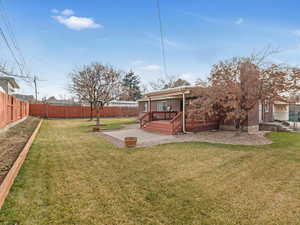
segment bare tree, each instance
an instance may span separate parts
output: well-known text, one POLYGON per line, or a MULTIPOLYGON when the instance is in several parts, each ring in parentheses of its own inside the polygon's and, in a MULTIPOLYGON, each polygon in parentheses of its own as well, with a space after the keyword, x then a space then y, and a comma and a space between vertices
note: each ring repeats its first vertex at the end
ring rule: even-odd
POLYGON ((178 87, 185 86, 190 86, 191 84, 187 81, 183 79, 179 78, 177 77, 179 76, 168 76, 165 78, 160 78, 156 81, 150 82, 150 87, 154 90, 160 90, 165 89, 178 87))
POLYGON ((121 92, 121 72, 115 69, 111 66, 105 65, 98 63, 92 63, 91 65, 85 66, 82 70, 76 71, 71 74, 71 83, 70 90, 78 96, 81 100, 89 102, 96 110, 96 115, 97 121, 96 125, 95 130, 100 130, 100 109, 111 101, 118 98, 121 92))
POLYGON ((198 78, 195 82, 195 86, 204 87, 202 88, 208 87, 209 83, 207 80, 204 80, 200 78, 198 78))
POLYGON ((96 91, 96 78, 95 73, 92 73, 90 66, 84 66, 80 69, 72 70, 74 71, 70 74, 71 80, 71 82, 69 88, 70 92, 76 95, 81 102, 85 102, 90 104, 90 117, 91 121, 93 118, 93 108, 96 97, 95 95, 96 91))
POLYGON ((6 65, 4 64, 0 64, 0 73, 5 74, 9 73, 7 71, 6 65))

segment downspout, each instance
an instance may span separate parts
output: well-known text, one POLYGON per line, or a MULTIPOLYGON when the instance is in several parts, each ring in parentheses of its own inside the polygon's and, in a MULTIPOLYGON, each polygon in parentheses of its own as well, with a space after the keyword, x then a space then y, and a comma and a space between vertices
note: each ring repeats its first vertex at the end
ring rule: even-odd
POLYGON ((149 106, 148 112, 150 113, 149 120, 152 121, 152 117, 151 110, 152 106, 151 105, 151 98, 149 98, 148 101, 148 108, 149 106))
POLYGON ((183 133, 186 133, 186 125, 185 121, 186 107, 185 101, 186 101, 185 97, 185 93, 183 91, 183 115, 181 116, 183 116, 182 120, 183 128, 183 133))

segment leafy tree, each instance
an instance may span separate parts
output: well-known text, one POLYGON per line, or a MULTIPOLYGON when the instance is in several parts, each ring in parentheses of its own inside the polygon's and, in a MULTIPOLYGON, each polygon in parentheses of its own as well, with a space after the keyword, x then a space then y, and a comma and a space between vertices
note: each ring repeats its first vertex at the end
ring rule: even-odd
POLYGON ((123 95, 122 93, 121 100, 134 101, 135 101, 141 98, 142 94, 141 95, 140 81, 140 77, 137 75, 132 71, 126 73, 122 81, 123 95))

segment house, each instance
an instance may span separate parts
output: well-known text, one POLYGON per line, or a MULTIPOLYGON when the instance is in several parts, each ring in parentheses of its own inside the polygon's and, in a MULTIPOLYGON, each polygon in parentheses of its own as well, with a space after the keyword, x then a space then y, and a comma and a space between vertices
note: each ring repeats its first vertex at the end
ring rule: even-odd
POLYGON ((300 102, 299 102, 295 104, 291 104, 288 106, 289 110, 289 121, 294 122, 300 122, 300 102))
POLYGON ((290 104, 286 102, 276 101, 273 107, 274 115, 274 120, 283 121, 299 122, 300 120, 300 102, 294 104, 290 104))
MULTIPOLYGON (((140 127, 148 131, 157 132, 168 134, 174 134, 182 132, 194 132, 218 129, 231 130, 235 129, 233 122, 222 123, 216 120, 206 121, 193 119, 189 114, 194 99, 197 98, 198 89, 203 87, 195 86, 187 86, 168 89, 152 92, 145 94, 143 98, 138 101, 139 105, 138 107, 140 120, 140 127)), ((258 102, 257 106, 253 110, 249 112, 247 126, 248 131, 258 131, 260 123, 265 122, 273 121, 273 109, 271 104, 258 102)))
POLYGON ((67 105, 71 106, 80 105, 80 103, 75 101, 76 100, 72 98, 68 99, 58 99, 54 96, 52 96, 47 99, 42 100, 44 101, 40 101, 40 103, 46 103, 52 105, 67 105))
POLYGON ((32 95, 16 94, 13 94, 13 96, 25 102, 29 102, 31 103, 35 101, 34 96, 32 95))
POLYGON ((135 101, 126 101, 114 100, 110 102, 109 101, 108 106, 113 107, 138 107, 138 103, 135 101))
POLYGON ((10 95, 14 92, 15 92, 16 89, 19 89, 19 86, 16 81, 13 77, 0 77, 0 91, 1 91, 9 95, 10 95))

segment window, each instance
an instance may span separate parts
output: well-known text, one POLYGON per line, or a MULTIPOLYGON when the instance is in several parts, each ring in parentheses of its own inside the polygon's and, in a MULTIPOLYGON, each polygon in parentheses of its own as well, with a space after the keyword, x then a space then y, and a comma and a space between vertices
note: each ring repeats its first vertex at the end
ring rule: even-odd
POLYGON ((144 106, 143 112, 148 112, 148 102, 146 102, 145 101, 144 106))
POLYGON ((168 105, 167 107, 167 102, 165 101, 161 101, 157 103, 157 111, 159 112, 163 112, 167 111, 168 105))

